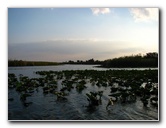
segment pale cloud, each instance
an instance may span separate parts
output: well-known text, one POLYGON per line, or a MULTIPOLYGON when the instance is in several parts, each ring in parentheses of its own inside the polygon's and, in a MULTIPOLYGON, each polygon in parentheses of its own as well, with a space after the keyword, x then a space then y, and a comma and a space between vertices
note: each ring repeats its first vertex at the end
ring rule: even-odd
POLYGON ((103 60, 121 56, 135 54, 139 53, 143 53, 140 47, 136 47, 132 46, 129 42, 115 41, 105 41, 100 40, 96 41, 96 39, 91 38, 93 39, 84 39, 86 40, 80 39, 61 39, 39 42, 24 43, 13 44, 9 44, 8 47, 8 55, 9 59, 20 59, 24 60, 41 61, 62 61, 75 60, 73 61, 80 60, 87 60, 92 58, 100 60, 103 60), (128 47, 126 50, 126 46, 128 47))
POLYGON ((111 12, 109 8, 91 8, 93 14, 96 15, 103 14, 107 14, 111 12))
POLYGON ((55 9, 53 8, 42 8, 42 10, 49 10, 53 11, 55 9))
POLYGON ((158 8, 130 8, 130 12, 135 20, 136 22, 147 21, 145 22, 150 21, 158 21, 159 11, 158 13, 158 8))
POLYGON ((94 42, 103 41, 106 41, 101 39, 95 38, 86 38, 88 39, 82 38, 63 38, 65 39, 59 38, 54 38, 56 39, 46 40, 47 41, 65 41, 69 42, 67 41, 72 42, 77 42, 75 43, 80 42, 92 42, 90 43, 94 42))

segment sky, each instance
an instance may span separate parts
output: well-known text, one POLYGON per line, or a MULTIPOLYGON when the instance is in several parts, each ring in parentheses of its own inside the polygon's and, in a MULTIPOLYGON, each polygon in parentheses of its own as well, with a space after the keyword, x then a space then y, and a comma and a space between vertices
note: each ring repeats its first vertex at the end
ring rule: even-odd
POLYGON ((39 61, 52 61, 59 62, 73 60, 75 61, 80 60, 88 60, 92 58, 96 60, 104 60, 122 56, 133 55, 141 53, 142 55, 148 52, 158 52, 159 48, 159 8, 8 8, 8 59, 26 60, 39 61))

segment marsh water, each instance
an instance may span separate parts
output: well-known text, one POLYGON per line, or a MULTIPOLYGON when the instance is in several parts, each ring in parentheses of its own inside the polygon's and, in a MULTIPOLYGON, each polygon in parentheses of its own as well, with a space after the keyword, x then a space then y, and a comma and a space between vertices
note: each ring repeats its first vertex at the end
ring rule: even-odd
MULTIPOLYGON (((158 108, 149 105, 145 108, 144 106, 139 98, 135 102, 124 104, 117 102, 114 105, 110 106, 106 109, 107 104, 109 99, 110 90, 109 86, 105 87, 101 86, 101 87, 95 86, 97 85, 92 86, 90 82, 87 82, 85 87, 88 87, 81 92, 77 92, 76 88, 72 89, 67 97, 67 100, 57 101, 55 95, 50 93, 46 94, 43 94, 42 87, 38 87, 38 91, 35 91, 32 96, 27 98, 27 100, 33 103, 27 107, 23 106, 20 100, 20 95, 15 88, 8 89, 8 99, 13 99, 8 101, 8 119, 11 120, 114 120, 158 120, 158 108), (89 109, 86 94, 91 91, 103 91, 102 101, 101 105, 99 105, 93 109, 89 109)), ((75 70, 110 70, 105 68, 100 68, 94 67, 97 65, 61 65, 57 66, 49 66, 15 67, 8 67, 8 73, 14 73, 17 77, 21 74, 30 78, 41 77, 34 72, 38 71, 48 71, 52 70, 52 71, 75 70)), ((62 80, 58 80, 57 85, 58 83, 58 91, 60 88, 62 80)), ((144 68, 138 68, 134 70, 146 70, 144 68)), ((120 70, 122 69, 114 68, 114 70, 120 70)), ((134 69, 129 68, 128 70, 132 70, 134 69)))

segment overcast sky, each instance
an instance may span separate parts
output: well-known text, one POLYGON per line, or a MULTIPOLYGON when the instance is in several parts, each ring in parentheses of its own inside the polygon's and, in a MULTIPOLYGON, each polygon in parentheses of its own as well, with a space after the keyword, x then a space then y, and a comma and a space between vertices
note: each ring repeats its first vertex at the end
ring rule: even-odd
POLYGON ((56 61, 81 60, 85 60, 93 58, 96 60, 103 60, 126 55, 138 54, 139 53, 145 54, 147 52, 158 52, 159 38, 159 12, 158 8, 8 8, 8 59, 17 59, 39 61, 56 61))

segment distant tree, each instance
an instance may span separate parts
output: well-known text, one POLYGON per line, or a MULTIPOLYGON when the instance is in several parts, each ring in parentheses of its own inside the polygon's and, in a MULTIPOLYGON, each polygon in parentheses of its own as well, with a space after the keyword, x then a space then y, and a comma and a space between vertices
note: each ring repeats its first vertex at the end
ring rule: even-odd
POLYGON ((70 64, 74 64, 74 61, 70 60, 67 62, 70 64))
POLYGON ((150 53, 146 53, 146 56, 144 57, 151 58, 158 58, 158 53, 154 52, 150 53))
POLYGON ((103 67, 158 67, 158 54, 156 53, 148 53, 144 56, 143 56, 140 54, 128 56, 121 57, 107 60, 105 60, 102 64, 103 67))
POLYGON ((88 64, 93 64, 94 63, 94 59, 93 58, 87 61, 88 64))

